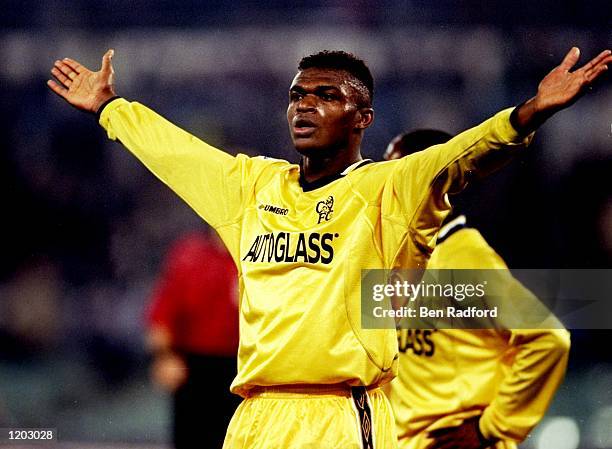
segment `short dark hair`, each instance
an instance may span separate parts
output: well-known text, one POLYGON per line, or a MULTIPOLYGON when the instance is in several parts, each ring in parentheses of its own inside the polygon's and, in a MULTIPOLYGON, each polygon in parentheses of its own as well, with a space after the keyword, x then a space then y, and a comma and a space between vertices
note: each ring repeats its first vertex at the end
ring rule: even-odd
POLYGON ((452 135, 444 131, 432 129, 420 129, 408 133, 402 134, 396 145, 401 153, 402 157, 425 149, 434 145, 445 143, 451 139, 452 135))
POLYGON ((374 86, 372 74, 364 61, 352 54, 344 51, 336 50, 325 50, 305 57, 301 59, 298 65, 298 70, 302 71, 311 68, 316 68, 346 71, 356 79, 365 89, 360 89, 363 98, 361 100, 365 106, 371 106, 373 100, 374 86))

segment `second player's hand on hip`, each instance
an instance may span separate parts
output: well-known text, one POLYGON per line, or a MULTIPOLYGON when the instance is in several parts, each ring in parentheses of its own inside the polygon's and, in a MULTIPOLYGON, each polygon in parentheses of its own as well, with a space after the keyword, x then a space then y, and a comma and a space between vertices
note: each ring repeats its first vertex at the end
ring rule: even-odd
POLYGON ((479 430, 479 417, 473 417, 465 420, 461 425, 454 427, 450 427, 433 430, 428 433, 428 437, 434 440, 427 446, 427 449, 483 449, 491 446, 492 442, 484 439, 479 430))

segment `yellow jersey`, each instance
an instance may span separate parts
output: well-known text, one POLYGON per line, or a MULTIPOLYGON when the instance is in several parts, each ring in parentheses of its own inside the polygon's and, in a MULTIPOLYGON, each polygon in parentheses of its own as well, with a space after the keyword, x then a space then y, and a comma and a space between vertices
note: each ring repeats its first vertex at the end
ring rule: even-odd
MULTIPOLYGON (((483 436, 500 440, 495 448, 515 448, 542 418, 563 378, 567 364, 570 341, 568 332, 563 329, 527 329, 505 330, 490 329, 468 330, 451 329, 425 330, 403 330, 397 331, 400 352, 398 377, 391 383, 389 396, 396 419, 396 428, 402 449, 423 449, 432 441, 426 437, 427 432, 438 428, 458 426, 465 419, 481 414, 480 427, 483 436)), ((476 229, 461 228, 439 243, 430 258, 428 269, 508 269, 503 260, 488 244, 476 229)))
POLYGON ((396 373, 398 352, 394 329, 365 330, 360 327, 360 277, 362 269, 392 268, 400 265, 406 268, 424 267, 435 244, 437 232, 449 209, 444 192, 461 184, 470 172, 482 169, 483 155, 498 152, 505 158, 513 153, 510 148, 526 144, 530 137, 520 137, 510 123, 510 108, 431 151, 424 151, 404 159, 379 163, 357 162, 333 178, 308 185, 300 182, 300 166, 281 160, 241 155, 232 156, 205 143, 174 125, 143 105, 117 98, 104 108, 99 119, 110 139, 118 139, 160 179, 172 189, 218 232, 238 266, 240 303, 238 373, 232 384, 232 391, 245 397, 253 386, 309 384, 381 385, 391 380, 396 373))

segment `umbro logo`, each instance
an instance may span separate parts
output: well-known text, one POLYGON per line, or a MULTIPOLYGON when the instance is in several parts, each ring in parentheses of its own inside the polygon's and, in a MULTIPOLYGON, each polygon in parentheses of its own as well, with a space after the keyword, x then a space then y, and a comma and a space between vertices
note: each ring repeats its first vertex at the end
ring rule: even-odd
POLYGON ((332 218, 334 201, 334 197, 330 195, 326 200, 320 201, 317 204, 315 210, 319 216, 318 221, 318 225, 322 220, 328 221, 332 218))
POLYGON ((282 208, 275 206, 267 204, 260 204, 259 207, 261 210, 279 215, 287 215, 289 211, 287 208, 282 208))

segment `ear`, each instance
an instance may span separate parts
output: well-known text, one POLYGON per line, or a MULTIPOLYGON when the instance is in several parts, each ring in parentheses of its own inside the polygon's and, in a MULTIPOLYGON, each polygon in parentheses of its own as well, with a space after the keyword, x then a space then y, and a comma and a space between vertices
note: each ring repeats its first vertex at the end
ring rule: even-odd
POLYGON ((374 119, 374 110, 369 107, 363 107, 359 108, 356 114, 355 121, 356 121, 355 126, 356 129, 365 129, 369 127, 372 123, 374 119))

